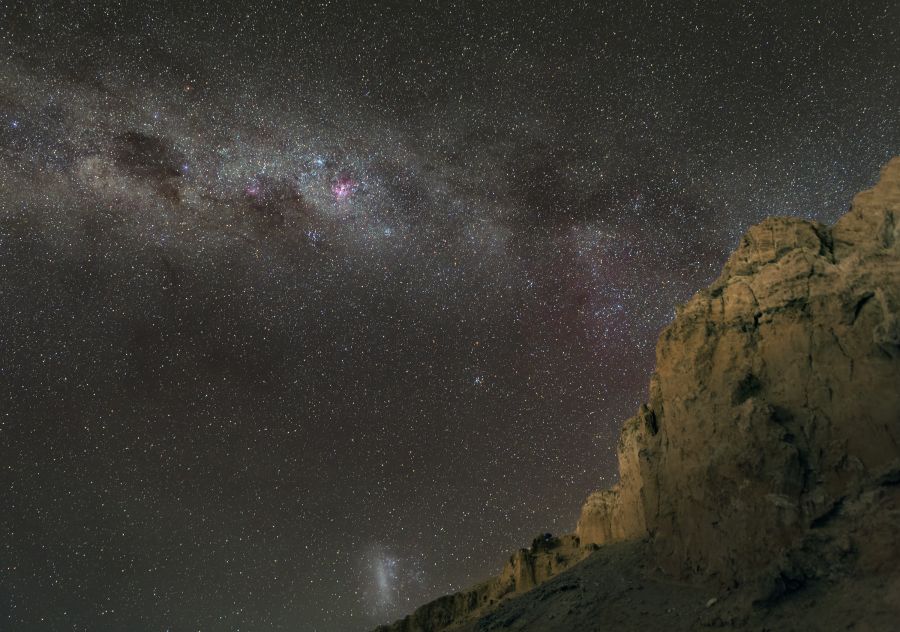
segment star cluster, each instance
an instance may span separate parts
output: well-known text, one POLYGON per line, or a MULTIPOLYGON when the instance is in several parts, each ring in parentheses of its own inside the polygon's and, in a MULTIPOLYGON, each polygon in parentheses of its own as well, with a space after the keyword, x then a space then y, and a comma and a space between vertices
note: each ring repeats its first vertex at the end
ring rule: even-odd
POLYGON ((570 531, 586 493, 615 481, 617 428, 646 396, 655 340, 679 303, 714 278, 743 231, 767 215, 796 215, 831 223, 900 147, 900 8, 895 2, 805 3, 557 2, 553 3, 141 2, 5 2, 0 8, 0 487, 0 627, 18 630, 361 630, 402 615, 425 601, 483 579, 537 533, 570 531))

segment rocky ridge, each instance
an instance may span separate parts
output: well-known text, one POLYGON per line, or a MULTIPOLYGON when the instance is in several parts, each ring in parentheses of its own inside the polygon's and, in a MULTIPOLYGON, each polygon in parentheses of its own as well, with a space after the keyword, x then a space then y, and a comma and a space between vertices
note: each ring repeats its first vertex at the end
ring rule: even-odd
MULTIPOLYGON (((739 627, 756 622, 759 608, 777 610, 786 596, 810 585, 821 591, 842 586, 845 595, 872 580, 897 591, 895 616, 900 617, 900 432, 900 157, 887 164, 876 187, 855 196, 851 210, 831 227, 795 218, 771 218, 748 230, 716 281, 678 309, 674 320, 659 336, 649 402, 624 424, 618 446, 620 477, 615 487, 592 494, 583 507, 574 536, 540 541, 512 557, 501 575, 467 591, 439 599, 381 631, 432 631, 446 629, 497 629, 497 614, 534 602, 531 590, 556 575, 576 582, 620 541, 641 548, 642 568, 670 587, 684 580, 720 595, 728 610, 707 620, 739 627)), ((500 628, 582 630, 585 622, 574 619, 560 628, 562 619, 591 609, 571 607, 554 625, 525 624, 527 607, 500 628)), ((613 617, 616 609, 611 601, 600 610, 613 617)), ((648 622, 662 620, 650 607, 648 622)), ((543 597, 547 612, 557 600, 543 597)), ((695 612, 685 630, 698 624, 695 612)))

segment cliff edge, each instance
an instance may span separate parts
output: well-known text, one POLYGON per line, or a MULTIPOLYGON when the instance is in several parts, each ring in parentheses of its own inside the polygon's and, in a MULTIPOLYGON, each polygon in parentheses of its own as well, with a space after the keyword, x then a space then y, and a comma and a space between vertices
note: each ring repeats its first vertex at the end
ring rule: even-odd
MULTIPOLYGON (((550 547, 537 546, 514 557, 501 576, 464 593, 440 599, 381 631, 427 632, 445 629, 583 629, 584 621, 564 618, 587 610, 572 606, 551 625, 526 624, 530 590, 545 583, 577 582, 581 603, 611 598, 584 590, 592 569, 615 565, 621 549, 654 575, 643 582, 661 582, 655 594, 690 594, 698 585, 717 594, 741 595, 731 601, 760 608, 827 576, 834 587, 846 580, 845 596, 874 577, 896 595, 895 611, 889 601, 885 616, 900 619, 900 472, 900 157, 885 165, 877 186, 854 197, 851 210, 831 227, 795 218, 771 218, 748 230, 716 281, 677 309, 675 319, 659 336, 649 402, 624 424, 618 446, 620 477, 615 487, 592 494, 583 507, 575 535, 556 540, 560 561, 550 547), (518 567, 536 563, 544 570, 525 581, 511 581, 518 567), (496 613, 516 611, 520 613, 501 626, 496 613)), ((737 608, 745 614, 732 616, 730 626, 754 621, 751 610, 737 608)), ((648 622, 661 621, 665 613, 648 608, 648 622)), ((692 612, 685 630, 696 624, 698 614, 692 612)), ((615 606, 611 601, 605 611, 614 617, 615 606)))
POLYGON ((625 423, 619 443, 620 482, 612 489, 592 495, 584 507, 576 531, 583 541, 597 543, 651 537, 662 567, 675 575, 713 574, 726 583, 744 580, 761 569, 774 552, 789 546, 812 524, 833 512, 851 490, 900 457, 900 221, 900 157, 887 164, 876 187, 855 196, 851 210, 831 228, 794 218, 771 218, 749 230, 715 282, 678 309, 675 320, 659 337, 649 403, 625 423))

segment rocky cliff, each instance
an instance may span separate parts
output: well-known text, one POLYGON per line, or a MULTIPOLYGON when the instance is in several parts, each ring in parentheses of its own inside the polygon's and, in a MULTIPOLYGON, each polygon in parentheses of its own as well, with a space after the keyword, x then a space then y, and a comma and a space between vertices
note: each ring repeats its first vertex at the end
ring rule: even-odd
POLYGON ((792 544, 811 524, 832 512, 850 490, 900 456, 900 221, 900 158, 887 165, 877 186, 856 196, 851 210, 831 228, 799 219, 771 218, 749 230, 718 279, 677 310, 675 321, 660 335, 649 403, 626 423, 618 446, 621 478, 615 488, 590 496, 576 530, 583 541, 598 543, 651 536, 663 567, 676 574, 713 573, 724 582, 738 581, 758 571, 776 552, 792 544))
MULTIPOLYGON (((649 402, 624 424, 618 446, 620 480, 612 489, 596 492, 585 503, 574 537, 565 538, 566 563, 546 566, 523 582, 510 582, 515 556, 500 577, 474 589, 430 604, 385 630, 425 631, 466 626, 486 612, 588 556, 590 545, 604 547, 620 541, 643 542, 647 564, 672 580, 686 579, 734 592, 753 585, 752 598, 757 605, 824 571, 806 568, 824 559, 869 574, 895 570, 900 562, 900 500, 897 485, 900 480, 900 160, 889 162, 875 188, 856 195, 850 211, 831 227, 794 218, 771 218, 749 230, 717 280, 678 309, 674 321, 659 337, 649 402), (437 606, 449 599, 453 607, 437 606)), ((548 555, 533 546, 528 555, 548 555)), ((565 576, 578 577, 577 567, 565 576)))

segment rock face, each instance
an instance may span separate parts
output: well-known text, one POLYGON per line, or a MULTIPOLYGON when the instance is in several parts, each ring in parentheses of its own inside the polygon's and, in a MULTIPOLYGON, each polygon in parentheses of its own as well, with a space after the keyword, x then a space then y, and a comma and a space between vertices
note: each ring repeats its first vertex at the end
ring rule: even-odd
MULTIPOLYGON (((563 572, 547 586, 569 585, 598 561, 564 571, 587 556, 594 560, 612 543, 624 541, 643 548, 642 559, 670 580, 687 579, 764 605, 813 577, 820 578, 843 569, 844 584, 828 596, 836 618, 847 614, 858 599, 841 598, 866 586, 889 585, 900 603, 900 420, 900 157, 887 164, 877 186, 856 196, 850 211, 831 227, 799 219, 771 218, 749 230, 717 280, 677 310, 675 319, 659 338, 649 401, 624 425, 618 445, 620 480, 613 488, 591 494, 582 510, 575 536, 541 541, 513 556, 501 575, 470 590, 432 602, 385 630, 506 629, 506 613, 517 612, 522 630, 527 613, 550 612, 520 594, 563 572), (890 578, 869 581, 879 572, 890 578)), ((900 613, 900 606, 872 614, 893 622, 900 613)), ((545 629, 583 629, 575 618, 565 628, 558 618, 545 629)), ((790 611, 784 621, 813 621, 790 611)), ((696 618, 684 621, 685 629, 694 629, 696 618)))
POLYGON ((678 310, 675 320, 660 336, 649 404, 625 424, 619 444, 620 481, 613 489, 590 496, 576 530, 583 541, 597 543, 651 537, 663 568, 678 575, 713 574, 726 584, 750 577, 795 542, 810 525, 833 511, 852 488, 900 458, 900 186, 900 158, 888 163, 877 186, 856 196, 851 210, 831 228, 799 219, 771 218, 752 228, 729 259, 720 277, 678 310))

